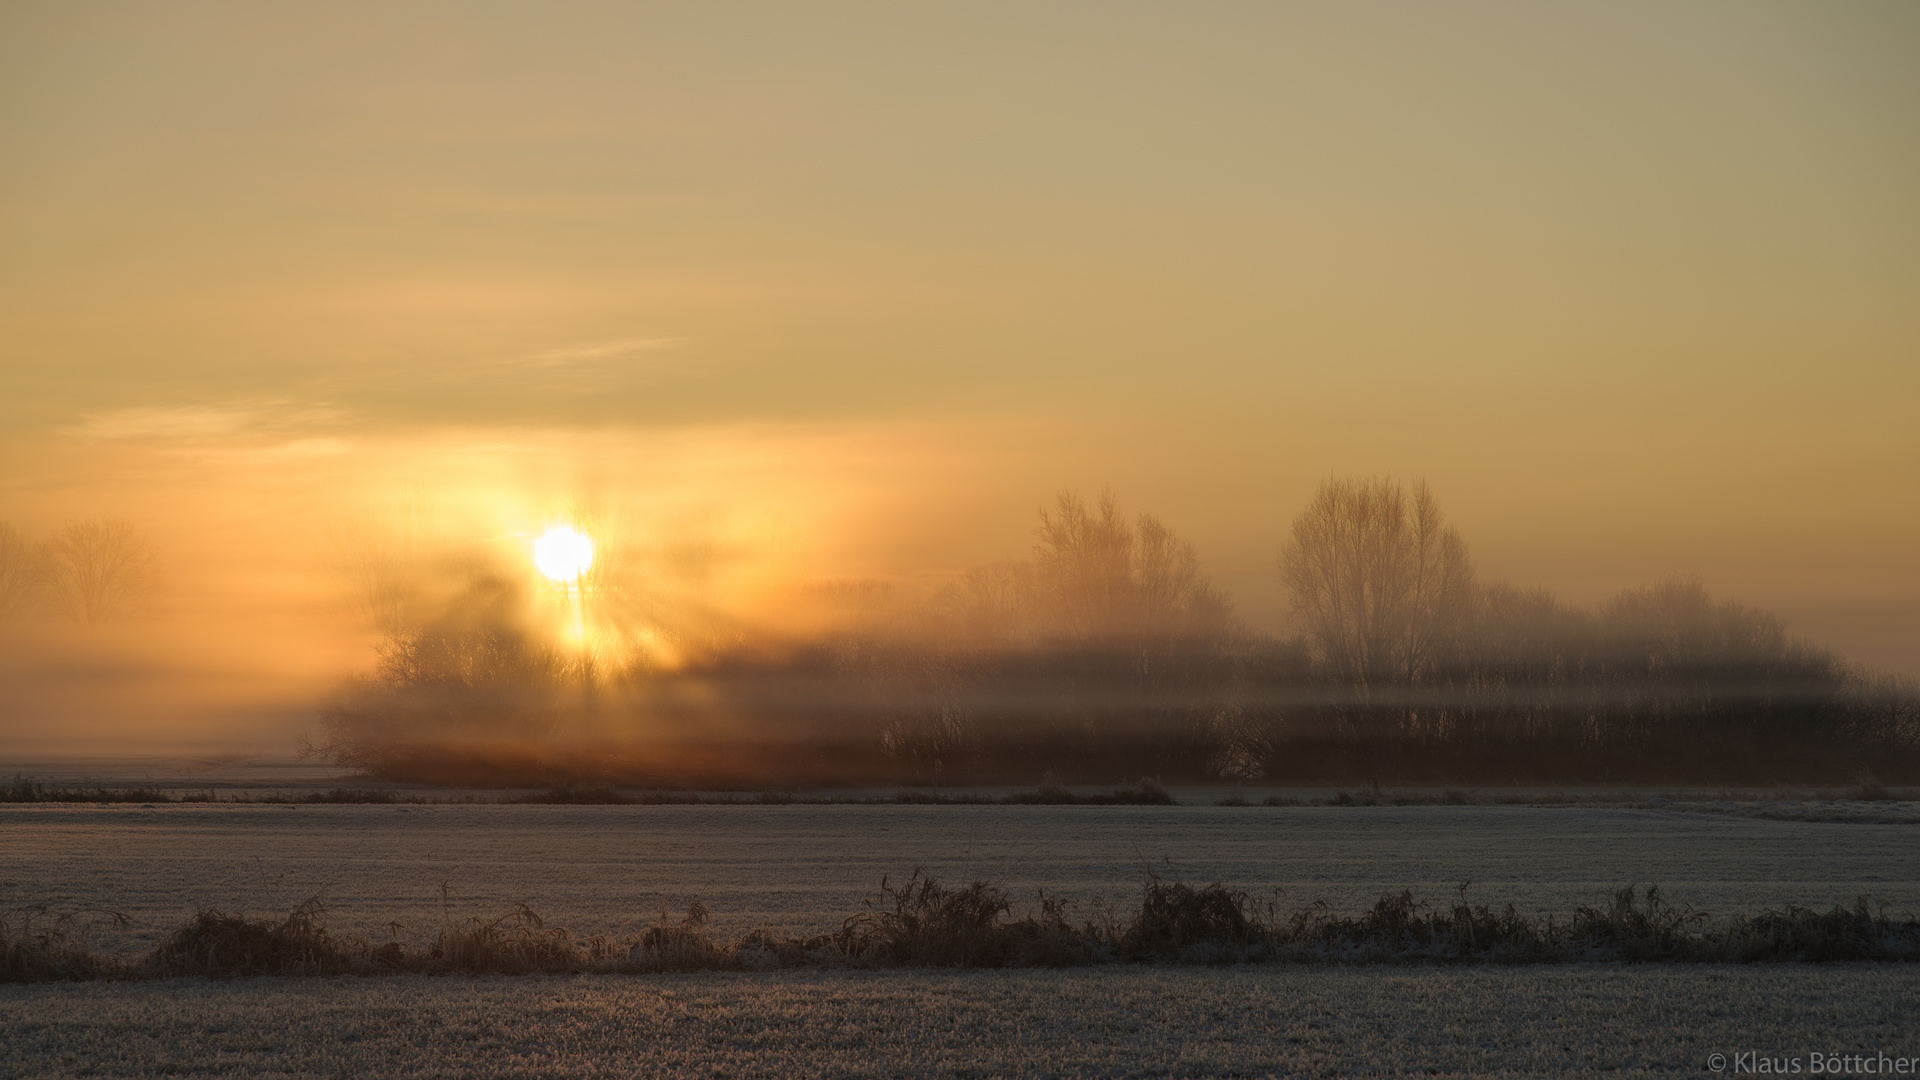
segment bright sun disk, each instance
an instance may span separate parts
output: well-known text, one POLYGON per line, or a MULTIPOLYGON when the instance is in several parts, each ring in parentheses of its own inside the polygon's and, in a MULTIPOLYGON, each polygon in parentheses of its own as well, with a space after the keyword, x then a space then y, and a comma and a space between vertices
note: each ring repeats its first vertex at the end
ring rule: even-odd
POLYGON ((587 570, 592 564, 594 552, 591 538, 569 526, 553 526, 536 541, 534 547, 534 563, 544 575, 557 582, 571 581, 587 570))

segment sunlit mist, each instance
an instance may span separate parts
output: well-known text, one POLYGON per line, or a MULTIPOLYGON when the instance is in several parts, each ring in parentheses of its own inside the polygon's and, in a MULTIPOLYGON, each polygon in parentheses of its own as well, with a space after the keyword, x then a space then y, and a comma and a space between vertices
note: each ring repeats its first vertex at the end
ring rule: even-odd
POLYGON ((4 1075, 485 1073, 527 1062, 604 1075, 1546 1073, 1764 1066, 1842 1070, 1911 1051, 1920 912, 1920 48, 1920 0, 1371 0, 517 3, 0 0, 0 985, 4 1075))
MULTIPOLYGON (((1670 581, 1698 582, 1702 612, 1743 604, 1860 672, 1920 676, 1920 501, 1911 497, 1920 455, 1920 262, 1920 7, 1711 0, 1685 5, 1241 4, 1208 8, 964 5, 861 7, 586 5, 568 15, 423 2, 391 22, 226 1, 88 7, 28 0, 1 8, 0 205, 0 737, 17 749, 296 747, 341 681, 372 676, 396 649, 513 639, 527 677, 635 693, 671 672, 684 690, 639 726, 695 715, 706 666, 847 663, 849 634, 923 632, 941 598, 972 589, 982 634, 1079 625, 1034 599, 1035 531, 1059 526, 1061 491, 1126 507, 1108 525, 1194 587, 1255 640, 1298 645, 1301 601, 1278 561, 1293 524, 1327 481, 1429 483, 1484 583, 1555 597, 1553 641, 1621 629, 1620 597, 1670 581)), ((1384 660, 1336 650, 1325 670, 1372 681, 1384 660)))

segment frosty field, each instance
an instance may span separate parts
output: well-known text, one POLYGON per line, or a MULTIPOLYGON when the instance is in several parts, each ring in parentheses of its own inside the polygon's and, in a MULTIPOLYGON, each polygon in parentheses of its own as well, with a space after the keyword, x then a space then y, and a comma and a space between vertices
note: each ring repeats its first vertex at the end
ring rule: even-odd
MULTIPOLYGON (((1806 1071, 1814 1053, 1920 1057, 1920 977, 1905 965, 1280 966, 1194 968, 1127 965, 1057 971, 811 970, 673 975, 187 979, 0 987, 0 1076, 1051 1076, 1707 1074, 1711 1054, 1797 1057, 1806 1071)), ((698 898, 711 908, 720 939, 758 927, 794 933, 835 928, 881 880, 923 867, 947 881, 991 880, 1018 900, 1043 887, 1080 905, 1136 906, 1147 868, 1194 882, 1222 881, 1297 908, 1318 900, 1355 912, 1389 890, 1449 902, 1465 880, 1469 900, 1563 913, 1635 882, 1715 914, 1844 903, 1864 894, 1901 912, 1920 909, 1920 834, 1911 824, 1780 819, 1733 808, 1444 806, 337 805, 43 803, 0 805, 0 910, 110 908, 131 918, 94 944, 125 953, 147 950, 202 906, 276 918, 311 895, 324 896, 336 931, 417 941, 450 922, 524 901, 577 934, 626 933, 698 898)))
POLYGON ((783 973, 744 975, 247 980, 0 987, 0 1074, 15 1076, 532 1076, 597 1077, 1428 1075, 1709 1075, 1712 1054, 1798 1059, 1806 1076, 1812 1054, 1920 1056, 1920 981, 1900 967, 1758 966, 1426 969, 1225 968, 985 972, 783 973))
POLYGON ((309 896, 324 896, 336 929, 379 938, 429 932, 445 922, 523 901, 579 935, 628 930, 697 898, 710 907, 719 937, 758 927, 798 931, 835 928, 886 875, 905 876, 918 865, 955 884, 977 878, 998 882, 1017 900, 1042 887, 1081 904, 1134 904, 1147 866, 1195 882, 1221 881, 1260 894, 1277 888, 1287 909, 1320 900, 1355 911, 1385 892, 1407 889, 1431 901, 1451 901, 1465 880, 1473 902, 1563 913, 1629 884, 1658 885, 1669 900, 1720 914, 1796 904, 1824 908, 1864 894, 1901 912, 1920 909, 1920 837, 1911 826, 1788 821, 1664 810, 1482 806, 1400 807, 691 806, 305 805, 164 804, 156 806, 0 805, 0 909, 43 903, 62 910, 99 906, 129 915, 130 927, 95 943, 118 951, 148 948, 201 906, 278 916, 309 896))

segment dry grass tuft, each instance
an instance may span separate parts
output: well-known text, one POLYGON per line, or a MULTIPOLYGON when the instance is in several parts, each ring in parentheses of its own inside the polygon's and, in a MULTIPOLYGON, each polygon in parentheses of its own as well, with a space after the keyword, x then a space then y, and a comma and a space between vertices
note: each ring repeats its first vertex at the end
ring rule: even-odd
POLYGON ((586 805, 630 805, 640 801, 634 796, 606 784, 593 785, 561 785, 552 787, 542 792, 512 795, 503 800, 508 803, 523 804, 586 805))
POLYGON ((200 911, 142 962, 141 968, 155 975, 199 975, 218 978, 263 975, 326 975, 351 973, 364 967, 364 946, 332 938, 325 925, 325 908, 318 899, 309 899, 279 923, 211 910, 200 911))
POLYGON ((438 971, 509 974, 579 970, 583 965, 582 949, 564 928, 547 927, 539 914, 522 901, 491 920, 476 917, 442 929, 423 957, 400 948, 389 953, 395 966, 438 971))
POLYGON ((1139 911, 1117 941, 1122 954, 1131 958, 1183 962, 1220 963, 1247 958, 1248 950, 1266 944, 1269 934, 1252 908, 1246 893, 1216 884, 1195 888, 1183 882, 1165 882, 1149 869, 1139 911))
POLYGON ((949 890, 917 869, 908 881, 896 887, 885 877, 880 886, 881 906, 866 900, 866 910, 847 919, 840 936, 841 951, 857 962, 880 966, 1005 967, 1005 947, 1002 918, 1010 913, 1010 904, 998 887, 978 881, 958 890, 949 890))
POLYGON ((0 803, 149 803, 183 801, 206 801, 205 798, 190 797, 178 799, 156 789, 146 788, 117 789, 52 787, 17 777, 11 784, 0 786, 0 803))
POLYGON ((696 900, 689 905, 683 918, 676 925, 663 907, 660 911, 658 921, 639 935, 638 939, 625 946, 625 968, 647 971, 691 971, 742 966, 735 954, 739 949, 728 950, 717 945, 707 931, 710 915, 705 905, 696 900))
POLYGON ((1642 961, 1704 959, 1714 943, 1699 930, 1709 917, 1686 906, 1676 908, 1662 900, 1657 886, 1647 889, 1644 901, 1638 899, 1637 887, 1630 886, 1617 892, 1607 905, 1597 908, 1582 906, 1576 910, 1569 934, 1575 946, 1607 959, 1642 961))
POLYGON ((1872 911, 1867 897, 1861 896, 1852 908, 1836 907, 1824 914, 1796 906, 1785 911, 1735 917, 1721 936, 1722 959, 1744 962, 1791 960, 1810 962, 1869 960, 1878 961, 1920 961, 1920 930, 1911 919, 1901 924, 1887 918, 1884 906, 1878 914, 1872 911))
POLYGON ((1066 901, 1040 894, 1037 911, 1014 920, 1010 902, 998 885, 977 881, 959 889, 949 889, 917 869, 906 883, 896 886, 884 878, 880 887, 880 902, 866 901, 865 910, 847 919, 834 941, 842 957, 865 966, 906 966, 987 968, 1072 965, 1093 962, 1112 950, 1095 925, 1074 926, 1068 921, 1066 901))
POLYGON ((1117 788, 1110 794, 1082 794, 1050 779, 1036 788, 1014 792, 993 801, 1016 805, 1177 805, 1176 800, 1155 780, 1143 777, 1138 783, 1117 788))
POLYGON ((1898 798, 1877 780, 1870 771, 1863 770, 1859 775, 1857 785, 1849 795, 1852 800, 1874 802, 1894 801, 1898 798))
POLYGON ((90 923, 101 922, 124 927, 128 920, 120 913, 94 909, 72 913, 55 913, 45 905, 32 905, 0 918, 0 983, 87 980, 109 977, 119 972, 113 959, 93 953, 85 933, 90 923))

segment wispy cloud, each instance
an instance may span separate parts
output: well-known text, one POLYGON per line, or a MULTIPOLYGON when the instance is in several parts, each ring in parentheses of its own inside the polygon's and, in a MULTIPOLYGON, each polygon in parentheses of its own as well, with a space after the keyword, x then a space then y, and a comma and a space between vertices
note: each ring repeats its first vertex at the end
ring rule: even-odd
POLYGON ((548 351, 527 357, 523 362, 535 366, 558 366, 606 360, 636 353, 663 351, 676 349, 686 344, 687 338, 630 338, 575 346, 548 351))
POLYGON ((87 413, 65 429, 69 435, 92 441, 154 441, 190 445, 244 441, 285 441, 287 445, 332 444, 338 440, 315 438, 314 430, 332 425, 340 418, 340 411, 326 403, 288 399, 243 399, 164 406, 138 406, 87 413))

